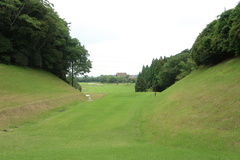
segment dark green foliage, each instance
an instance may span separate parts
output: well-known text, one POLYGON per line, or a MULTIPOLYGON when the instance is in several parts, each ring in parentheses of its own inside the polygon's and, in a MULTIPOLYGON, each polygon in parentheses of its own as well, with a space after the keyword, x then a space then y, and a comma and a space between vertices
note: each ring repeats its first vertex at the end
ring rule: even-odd
POLYGON ((78 82, 94 82, 109 83, 134 83, 136 82, 136 78, 133 77, 128 75, 127 77, 118 77, 114 75, 100 75, 102 76, 94 77, 87 77, 89 76, 79 77, 77 78, 78 82))
POLYGON ((82 74, 90 71, 91 63, 88 59, 89 54, 88 54, 86 49, 82 46, 78 40, 70 37, 68 23, 59 17, 52 7, 52 5, 46 0, 1 0, 0 5, 0 63, 13 64, 40 68, 49 71, 53 73, 62 79, 66 81, 66 74, 71 70, 74 62, 74 74, 82 74))
POLYGON ((192 48, 192 56, 194 61, 199 65, 213 65, 222 61, 229 58, 240 55, 240 44, 239 46, 240 40, 240 4, 238 4, 235 9, 231 9, 224 12, 219 16, 217 20, 215 20, 209 24, 207 26, 197 38, 192 48))
POLYGON ((0 62, 2 62, 6 64, 10 64, 11 62, 11 58, 9 54, 11 54, 8 52, 11 52, 13 50, 11 41, 1 33, 0 34, 0 62))
POLYGON ((6 53, 10 51, 12 51, 12 44, 10 40, 1 33, 0 34, 0 52, 2 53, 6 53))
POLYGON ((15 64, 23 66, 27 66, 29 62, 28 57, 24 55, 24 54, 20 52, 16 52, 14 55, 14 58, 15 64))
POLYGON ((162 91, 169 87, 170 86, 175 83, 176 80, 179 80, 183 78, 192 72, 196 67, 196 66, 191 57, 190 51, 187 49, 174 56, 161 58, 159 59, 153 59, 152 63, 150 67, 146 66, 147 67, 143 66, 142 71, 139 75, 137 81, 135 88, 136 93, 137 92, 144 92, 148 90, 149 89, 156 92, 162 91))
POLYGON ((102 75, 100 76, 95 78, 95 82, 108 83, 125 83, 125 78, 123 77, 117 77, 113 75, 102 75))
POLYGON ((145 79, 142 74, 143 73, 139 73, 136 83, 135 87, 135 91, 138 92, 146 92, 147 90, 147 83, 145 79))
POLYGON ((73 86, 74 88, 78 89, 80 92, 82 91, 82 88, 79 83, 78 83, 77 78, 74 77, 73 81, 72 81, 72 76, 71 75, 67 76, 67 80, 71 86, 73 86), (73 83, 72 83, 73 82, 73 83))

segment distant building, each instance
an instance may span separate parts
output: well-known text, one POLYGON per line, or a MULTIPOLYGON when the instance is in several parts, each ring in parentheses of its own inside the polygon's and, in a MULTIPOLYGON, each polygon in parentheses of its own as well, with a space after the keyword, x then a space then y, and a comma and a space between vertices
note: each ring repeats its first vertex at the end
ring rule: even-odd
POLYGON ((136 79, 138 77, 135 75, 131 75, 130 74, 129 79, 136 79))
POLYGON ((127 77, 127 73, 118 73, 117 72, 116 77, 125 77, 123 78, 127 77))

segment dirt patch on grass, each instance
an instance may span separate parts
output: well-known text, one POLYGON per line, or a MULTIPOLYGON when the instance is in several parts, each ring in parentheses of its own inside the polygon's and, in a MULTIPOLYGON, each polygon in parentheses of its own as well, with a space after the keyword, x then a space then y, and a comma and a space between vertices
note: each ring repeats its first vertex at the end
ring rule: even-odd
POLYGON ((86 95, 91 95, 89 96, 93 99, 91 100, 97 100, 102 98, 107 95, 103 93, 86 93, 86 95))

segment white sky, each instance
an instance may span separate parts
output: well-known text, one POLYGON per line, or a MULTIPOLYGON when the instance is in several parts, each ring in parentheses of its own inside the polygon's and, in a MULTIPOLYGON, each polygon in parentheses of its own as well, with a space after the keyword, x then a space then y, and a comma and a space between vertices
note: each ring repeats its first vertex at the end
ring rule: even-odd
POLYGON ((239 0, 164 0, 49 0, 54 6, 55 10, 59 13, 60 17, 71 23, 70 27, 71 31, 71 36, 78 39, 85 47, 89 52, 93 67, 89 76, 109 75, 113 75, 119 72, 126 72, 135 75, 141 71, 143 65, 150 65, 153 58, 158 58, 161 56, 168 56, 177 54, 186 49, 190 49, 200 32, 212 21, 226 9, 234 8, 238 4, 239 0))

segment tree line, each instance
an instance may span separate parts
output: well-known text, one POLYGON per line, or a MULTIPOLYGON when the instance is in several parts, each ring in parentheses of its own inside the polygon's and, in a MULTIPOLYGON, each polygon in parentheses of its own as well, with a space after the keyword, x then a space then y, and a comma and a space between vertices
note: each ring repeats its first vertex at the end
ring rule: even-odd
POLYGON ((108 83, 134 83, 136 82, 136 78, 130 78, 130 76, 122 77, 118 77, 114 75, 101 75, 97 77, 87 77, 89 76, 79 77, 77 78, 78 82, 93 82, 108 83))
POLYGON ((66 81, 66 75, 70 73, 73 82, 73 75, 83 74, 89 72, 91 67, 91 62, 88 58, 89 56, 88 52, 78 39, 70 37, 69 23, 59 17, 58 13, 53 9, 53 5, 46 0, 0 0, 0 7, 0 63, 11 64, 15 65, 26 66, 43 69, 52 73, 66 81))
POLYGON ((240 55, 240 44, 239 46, 240 38, 240 2, 236 7, 232 9, 224 11, 221 15, 217 16, 217 19, 207 25, 205 29, 199 34, 190 50, 187 49, 180 53, 174 56, 157 59, 153 59, 153 60, 150 66, 143 66, 142 70, 139 74, 135 87, 135 92, 145 92, 149 90, 157 92, 162 91, 189 74, 199 66, 204 65, 214 65, 223 61, 227 59, 235 57, 240 55))
POLYGON ((139 74, 136 82, 135 89, 136 92, 145 92, 149 90, 152 91, 158 92, 162 91, 170 86, 175 83, 176 80, 179 80, 183 78, 189 74, 196 68, 196 64, 194 62, 191 58, 190 50, 187 49, 174 56, 168 57, 161 57, 158 59, 153 59, 151 65, 149 66, 143 66, 142 70, 139 74))

